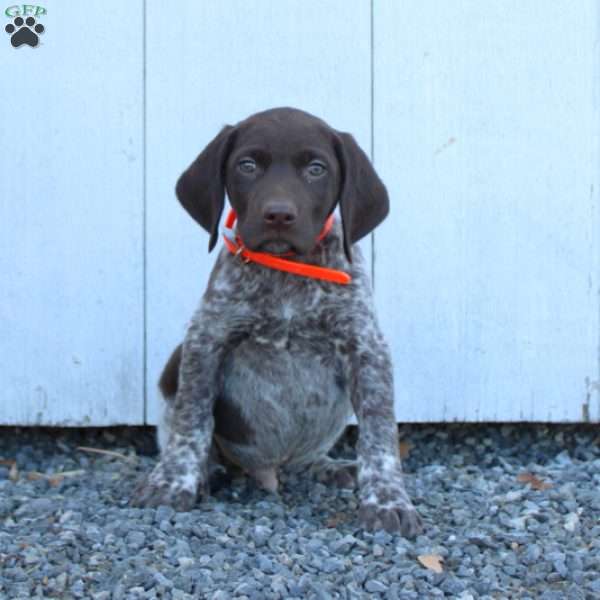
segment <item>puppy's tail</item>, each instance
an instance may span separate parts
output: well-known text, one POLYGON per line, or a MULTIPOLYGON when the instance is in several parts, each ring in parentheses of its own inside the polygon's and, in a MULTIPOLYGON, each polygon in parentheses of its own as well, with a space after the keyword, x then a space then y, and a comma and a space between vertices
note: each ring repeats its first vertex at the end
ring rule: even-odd
POLYGON ((182 344, 179 344, 173 351, 164 368, 159 380, 159 387, 162 393, 165 398, 172 398, 176 395, 178 387, 178 378, 182 352, 182 344))
POLYGON ((165 449, 171 434, 172 408, 172 404, 178 389, 178 379, 182 350, 181 344, 175 348, 167 362, 160 377, 158 384, 164 398, 160 410, 156 433, 158 445, 161 452, 165 449))

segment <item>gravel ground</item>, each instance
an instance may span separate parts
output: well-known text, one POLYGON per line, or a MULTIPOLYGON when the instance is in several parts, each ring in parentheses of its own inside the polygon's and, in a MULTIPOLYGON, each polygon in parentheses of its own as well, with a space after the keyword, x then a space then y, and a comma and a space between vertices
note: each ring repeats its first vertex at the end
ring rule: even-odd
MULTIPOLYGON (((191 512, 176 514, 170 508, 136 509, 127 507, 129 494, 140 471, 148 471, 156 460, 151 429, 67 430, 0 428, 0 598, 89 598, 100 600, 127 598, 291 599, 366 598, 516 598, 577 599, 600 598, 600 427, 504 425, 490 426, 447 425, 402 427, 401 434, 408 488, 426 524, 425 534, 412 541, 382 532, 371 534, 361 531, 356 520, 357 500, 352 490, 341 491, 304 478, 285 478, 280 497, 262 491, 239 475, 191 512), (109 450, 122 456, 79 450, 78 445, 109 450)), ((355 432, 352 428, 335 450, 342 455, 352 454, 355 432)))

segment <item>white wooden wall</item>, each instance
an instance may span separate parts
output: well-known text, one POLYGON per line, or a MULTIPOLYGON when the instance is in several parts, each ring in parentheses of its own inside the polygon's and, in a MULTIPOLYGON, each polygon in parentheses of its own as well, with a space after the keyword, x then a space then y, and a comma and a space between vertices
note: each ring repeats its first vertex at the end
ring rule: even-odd
POLYGON ((375 87, 374 161, 393 192, 394 214, 376 237, 376 284, 378 306, 395 355, 398 412, 416 420, 533 420, 576 421, 585 418, 600 419, 599 386, 599 355, 600 217, 598 210, 599 178, 600 2, 498 0, 378 2, 374 23, 375 87))
POLYGON ((441 2, 434 0, 266 0, 249 5, 239 0, 170 3, 151 0, 145 2, 87 1, 84 10, 73 10, 73 2, 46 1, 45 33, 38 49, 0 44, 0 357, 0 423, 71 425, 156 422, 157 376, 171 349, 179 342, 205 285, 215 255, 206 254, 207 237, 178 206, 173 190, 178 175, 225 123, 233 123, 258 110, 281 105, 297 106, 321 116, 337 128, 353 132, 388 185, 392 202, 391 217, 363 247, 372 263, 379 318, 394 351, 397 418, 402 421, 484 420, 600 421, 599 358, 600 217, 598 211, 600 159, 600 4, 593 0, 468 0, 441 2))
POLYGON ((85 2, 85 10, 73 10, 73 2, 43 2, 49 13, 40 19, 46 29, 40 46, 13 48, 4 30, 5 16, 0 33, 0 350, 0 423, 70 425, 81 424, 134 423, 143 420, 143 217, 143 3, 93 1, 85 2))

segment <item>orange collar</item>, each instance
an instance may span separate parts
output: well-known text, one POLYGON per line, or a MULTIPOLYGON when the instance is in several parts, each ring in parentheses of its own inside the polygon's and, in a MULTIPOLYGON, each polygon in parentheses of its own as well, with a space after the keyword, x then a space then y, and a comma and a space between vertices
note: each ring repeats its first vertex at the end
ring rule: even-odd
MULTIPOLYGON (((291 273, 297 275, 342 284, 348 284, 351 280, 351 276, 342 271, 317 266, 293 261, 267 253, 251 251, 244 246, 240 237, 236 235, 233 229, 237 216, 234 210, 230 210, 224 225, 226 230, 223 234, 225 245, 232 254, 241 256, 245 263, 252 262, 274 269, 291 273)), ((334 218, 333 213, 326 220, 324 227, 317 238, 318 243, 330 232, 334 218)))

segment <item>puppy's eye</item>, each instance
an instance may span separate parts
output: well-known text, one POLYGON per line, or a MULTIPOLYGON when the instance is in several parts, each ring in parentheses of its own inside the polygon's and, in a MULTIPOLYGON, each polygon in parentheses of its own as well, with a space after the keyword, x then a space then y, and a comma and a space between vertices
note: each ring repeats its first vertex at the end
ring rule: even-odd
POLYGON ((251 174, 255 172, 257 168, 257 164, 253 159, 249 158, 244 158, 239 161, 237 165, 239 170, 240 171, 245 174, 251 174))
POLYGON ((319 177, 323 175, 327 171, 325 164, 319 161, 314 160, 310 163, 307 168, 308 174, 312 177, 319 177))

